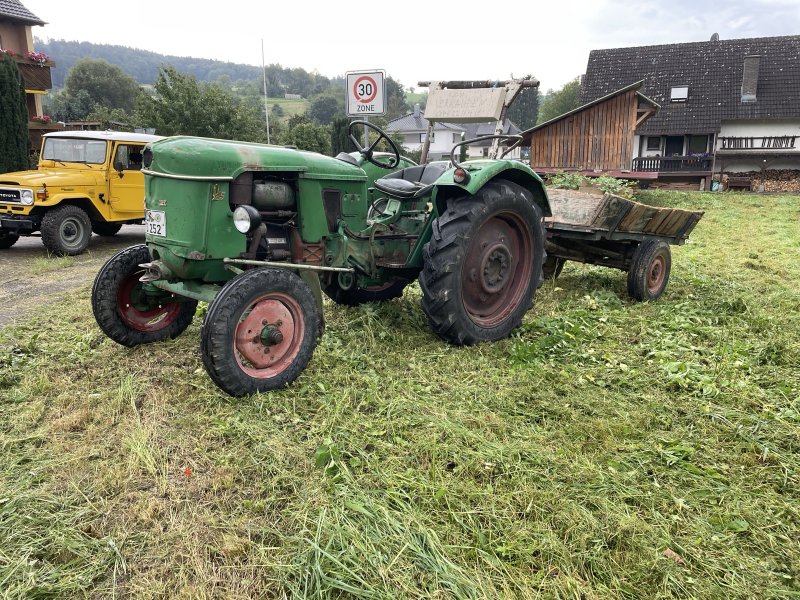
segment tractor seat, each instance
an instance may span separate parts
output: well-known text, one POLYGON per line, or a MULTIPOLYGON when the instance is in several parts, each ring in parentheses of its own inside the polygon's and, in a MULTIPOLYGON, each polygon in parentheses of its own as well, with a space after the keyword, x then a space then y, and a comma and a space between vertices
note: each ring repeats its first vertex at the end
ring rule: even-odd
POLYGON ((382 192, 398 198, 409 198, 422 196, 430 189, 435 181, 448 169, 449 163, 445 161, 436 161, 428 164, 405 168, 379 179, 374 182, 375 187, 382 192))

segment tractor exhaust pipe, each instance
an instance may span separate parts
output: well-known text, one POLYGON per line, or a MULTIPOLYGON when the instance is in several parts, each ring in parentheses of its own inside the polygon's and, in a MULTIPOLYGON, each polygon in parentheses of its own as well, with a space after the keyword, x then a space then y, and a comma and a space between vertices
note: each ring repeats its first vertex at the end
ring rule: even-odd
POLYGON ((138 266, 145 269, 144 274, 140 277, 139 281, 143 283, 147 283, 160 280, 167 280, 173 278, 173 274, 162 261, 152 261, 154 262, 143 263, 138 266))

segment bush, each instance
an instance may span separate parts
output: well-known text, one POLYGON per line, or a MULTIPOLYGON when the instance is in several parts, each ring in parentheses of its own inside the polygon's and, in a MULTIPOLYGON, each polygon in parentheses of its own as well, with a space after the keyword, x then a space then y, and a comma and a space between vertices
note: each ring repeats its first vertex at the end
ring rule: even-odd
POLYGON ((552 187, 562 189, 576 190, 580 188, 580 186, 586 182, 586 177, 578 173, 569 173, 561 171, 553 175, 549 179, 549 185, 552 187))
POLYGON ((604 192, 621 196, 628 198, 632 197, 636 182, 630 180, 620 179, 609 176, 602 176, 595 179, 592 183, 597 187, 604 192))

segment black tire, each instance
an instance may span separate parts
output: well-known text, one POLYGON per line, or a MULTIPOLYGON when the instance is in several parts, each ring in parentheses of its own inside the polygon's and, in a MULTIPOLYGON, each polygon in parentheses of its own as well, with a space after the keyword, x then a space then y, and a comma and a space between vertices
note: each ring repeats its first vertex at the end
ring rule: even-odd
POLYGON ((410 282, 406 280, 398 279, 393 279, 382 285, 371 286, 367 288, 361 288, 355 287, 346 290, 341 288, 335 277, 330 284, 323 284, 323 292, 337 304, 348 306, 357 306, 366 303, 385 301, 397 298, 402 297, 405 288, 410 282))
POLYGON ((535 292, 541 281, 541 270, 544 257, 544 230, 541 211, 528 191, 515 183, 499 180, 487 184, 475 195, 448 200, 446 210, 434 221, 432 236, 423 251, 424 266, 419 278, 423 294, 422 307, 435 333, 450 343, 467 345, 504 338, 521 323, 523 316, 532 306, 535 292))
POLYGON ((41 228, 42 242, 51 253, 62 256, 71 256, 83 253, 88 245, 91 237, 91 222, 85 211, 76 206, 64 205, 47 212, 42 219, 41 228))
POLYGON ((321 315, 310 287, 295 273, 283 269, 261 268, 244 272, 226 284, 209 307, 201 333, 201 351, 204 366, 211 379, 226 393, 235 397, 278 389, 294 381, 306 367, 312 356, 320 334, 321 315), (281 337, 265 343, 264 338, 277 335, 281 337))
POLYGON ((14 245, 19 239, 18 235, 0 231, 0 250, 8 249, 14 245))
POLYGON ((115 236, 120 230, 123 224, 119 223, 111 222, 93 221, 92 224, 92 231, 99 236, 110 237, 115 236))
POLYGON ((662 241, 644 241, 638 247, 634 254, 627 280, 628 294, 634 299, 640 301, 647 301, 654 300, 661 296, 668 284, 671 267, 671 253, 669 245, 662 241))
POLYGON ((92 291, 92 308, 95 319, 104 333, 115 342, 127 347, 174 338, 183 333, 192 321, 197 307, 197 302, 193 300, 174 302, 149 307, 138 279, 144 271, 139 264, 151 261, 147 245, 137 245, 118 252, 107 261, 96 276, 92 291))
POLYGON ((553 279, 557 279, 560 274, 561 273, 566 262, 566 259, 552 255, 547 257, 542 266, 542 272, 544 280, 553 279))

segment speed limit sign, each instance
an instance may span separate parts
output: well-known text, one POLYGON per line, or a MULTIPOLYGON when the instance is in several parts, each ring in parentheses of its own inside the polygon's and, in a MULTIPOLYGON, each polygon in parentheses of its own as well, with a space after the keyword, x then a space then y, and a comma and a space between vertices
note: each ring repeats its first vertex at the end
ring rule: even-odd
POLYGON ((347 116, 353 116, 385 115, 386 111, 386 97, 384 91, 384 84, 385 74, 383 70, 378 71, 370 71, 348 72, 346 76, 346 90, 347 116))

